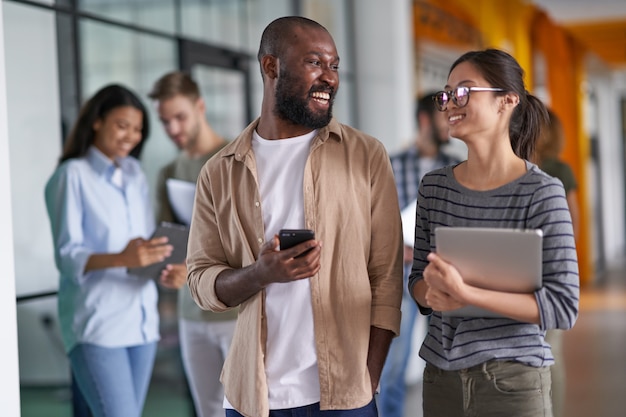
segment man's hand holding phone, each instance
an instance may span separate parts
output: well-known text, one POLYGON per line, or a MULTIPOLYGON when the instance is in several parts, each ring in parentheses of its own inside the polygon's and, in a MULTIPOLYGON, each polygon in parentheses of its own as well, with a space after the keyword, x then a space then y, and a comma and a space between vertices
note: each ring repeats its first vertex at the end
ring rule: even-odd
POLYGON ((282 230, 270 240, 261 246, 258 258, 253 264, 238 270, 226 270, 221 273, 216 283, 216 289, 222 302, 230 307, 238 305, 259 291, 274 283, 286 283, 313 277, 319 272, 321 266, 320 262, 322 243, 315 240, 312 231, 301 232, 292 230, 286 233, 282 230))
POLYGON ((303 229, 280 229, 278 236, 278 242, 280 247, 280 251, 276 251, 275 243, 270 243, 274 252, 269 258, 262 260, 262 264, 266 267, 275 270, 270 274, 275 282, 288 282, 312 277, 319 271, 320 265, 321 243, 314 240, 315 236, 313 230, 303 229))

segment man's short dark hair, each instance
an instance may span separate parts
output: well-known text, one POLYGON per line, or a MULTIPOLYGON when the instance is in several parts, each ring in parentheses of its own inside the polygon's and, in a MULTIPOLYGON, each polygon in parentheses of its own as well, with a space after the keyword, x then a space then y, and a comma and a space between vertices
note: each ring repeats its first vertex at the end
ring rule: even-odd
POLYGON ((327 31, 325 27, 313 20, 299 16, 288 16, 278 18, 273 21, 265 28, 263 32, 257 57, 260 63, 264 55, 272 55, 277 57, 281 57, 284 51, 284 47, 294 29, 298 27, 303 27, 319 29, 327 31))
POLYGON ((171 98, 177 95, 182 95, 193 101, 200 99, 200 90, 196 82, 186 73, 179 71, 175 71, 166 74, 156 81, 151 91, 148 95, 152 100, 163 100, 171 98))

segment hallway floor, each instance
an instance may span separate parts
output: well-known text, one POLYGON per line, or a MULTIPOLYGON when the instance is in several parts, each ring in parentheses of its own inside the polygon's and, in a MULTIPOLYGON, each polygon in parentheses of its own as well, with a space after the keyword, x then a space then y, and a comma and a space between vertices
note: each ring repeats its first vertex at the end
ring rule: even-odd
MULTIPOLYGON (((574 328, 564 334, 564 353, 567 378, 565 417, 623 417, 626 413, 626 341, 626 265, 609 271, 602 286, 582 291, 580 316, 574 328)), ((180 381, 155 379, 151 385, 143 417, 192 417, 191 406, 180 381)), ((71 417, 70 398, 67 388, 21 388, 22 417, 71 417)), ((421 417, 421 384, 417 383, 410 387, 404 417, 421 417)))
POLYGON ((581 300, 581 312, 577 323, 573 329, 565 334, 564 345, 564 352, 566 364, 567 381, 565 416, 570 417, 596 416, 607 417, 623 417, 626 412, 626 268, 619 268, 610 272, 605 285, 601 288, 582 292, 581 300))

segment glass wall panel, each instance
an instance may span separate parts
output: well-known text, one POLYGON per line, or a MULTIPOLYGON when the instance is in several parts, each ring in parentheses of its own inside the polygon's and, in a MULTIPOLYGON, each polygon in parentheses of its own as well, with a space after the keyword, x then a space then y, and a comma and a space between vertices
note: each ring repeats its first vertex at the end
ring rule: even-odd
POLYGON ((9 141, 12 184, 13 221, 16 255, 16 291, 18 295, 57 288, 57 276, 54 264, 50 232, 43 196, 44 184, 56 166, 61 149, 59 98, 54 13, 9 2, 4 4, 4 39, 20 39, 20 43, 6 42, 6 58, 9 141))
POLYGON ((176 0, 77 0, 78 8, 82 11, 119 22, 174 34, 176 29, 176 10, 175 8, 176 0))
POLYGON ((80 25, 82 66, 81 64, 83 100, 87 99, 103 86, 112 83, 120 83, 130 88, 140 96, 150 113, 151 131, 149 139, 144 148, 141 161, 151 187, 153 199, 156 179, 159 169, 167 163, 176 153, 176 148, 166 136, 161 126, 153 105, 147 96, 154 82, 166 72, 176 69, 178 65, 176 44, 174 40, 143 34, 122 28, 91 21, 82 21, 80 25))
MULTIPOLYGON (((5 41, 9 148, 15 265, 16 293, 18 297, 53 291, 58 287, 58 275, 54 262, 51 231, 45 207, 44 188, 49 177, 55 168, 61 151, 60 114, 57 65, 56 24, 54 12, 10 2, 3 2, 3 27, 5 41)), ((59 334, 56 319, 56 297, 48 297, 17 305, 20 383, 24 385, 61 384, 68 380, 69 370, 63 348, 59 343, 59 334)))
POLYGON ((293 14, 292 0, 233 0, 225 1, 187 0, 181 2, 181 21, 180 32, 182 36, 224 47, 232 48, 239 51, 252 52, 256 53, 262 30, 268 23, 276 17, 293 14))
POLYGON ((248 0, 249 19, 247 23, 248 29, 247 33, 248 37, 244 47, 255 56, 258 50, 260 39, 264 28, 273 20, 281 16, 292 15, 297 12, 293 8, 293 0, 248 0))
POLYGON ((234 140, 247 124, 245 113, 245 83, 244 74, 238 71, 227 70, 201 65, 197 65, 193 67, 192 75, 199 85, 206 104, 206 111, 207 119, 215 131, 228 140, 234 140))
POLYGON ((217 1, 189 0, 181 2, 181 34, 189 38, 239 50, 245 48, 245 34, 247 30, 246 24, 249 19, 248 6, 249 1, 245 0, 217 1))

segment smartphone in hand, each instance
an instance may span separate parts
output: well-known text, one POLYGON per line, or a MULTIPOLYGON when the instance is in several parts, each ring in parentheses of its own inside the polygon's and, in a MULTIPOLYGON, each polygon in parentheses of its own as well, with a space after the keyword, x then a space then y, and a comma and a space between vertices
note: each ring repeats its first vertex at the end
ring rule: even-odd
MULTIPOLYGON (((280 250, 288 249, 298 244, 315 238, 314 231, 309 229, 281 229, 279 232, 280 250)), ((308 251, 297 256, 299 257, 305 255, 308 251)))

